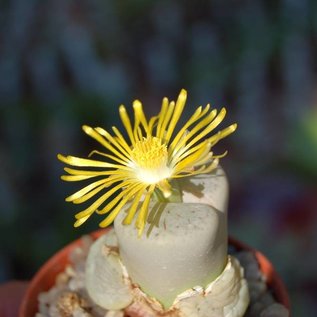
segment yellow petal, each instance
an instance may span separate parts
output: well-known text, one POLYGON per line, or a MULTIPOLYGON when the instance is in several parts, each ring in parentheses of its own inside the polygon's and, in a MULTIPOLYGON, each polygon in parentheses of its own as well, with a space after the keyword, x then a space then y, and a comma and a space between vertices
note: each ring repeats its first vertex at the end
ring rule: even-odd
POLYGON ((105 206, 106 207, 101 210, 98 210, 97 213, 100 214, 104 214, 110 211, 122 198, 131 197, 131 195, 133 195, 139 190, 140 184, 135 182, 131 181, 129 185, 120 192, 113 200, 105 206))
POLYGON ((128 160, 122 156, 119 157, 124 158, 124 160, 123 160, 118 157, 108 154, 95 150, 93 150, 93 151, 89 153, 88 157, 90 157, 94 154, 96 154, 102 156, 103 156, 123 165, 125 165, 129 163, 129 160, 128 160))
POLYGON ((96 211, 99 206, 103 203, 112 195, 117 191, 121 189, 124 184, 125 183, 121 183, 119 184, 110 190, 108 191, 96 200, 94 203, 84 210, 80 212, 75 215, 76 218, 79 219, 88 215, 96 211))
POLYGON ((162 124, 160 127, 159 138, 161 138, 165 143, 166 139, 166 127, 167 127, 169 123, 171 118, 174 111, 175 106, 175 102, 173 101, 169 103, 165 116, 163 119, 162 124))
POLYGON ((70 202, 77 199, 81 197, 92 190, 93 189, 106 182, 107 179, 101 179, 101 180, 94 182, 85 187, 80 190, 69 196, 65 199, 68 202, 70 202))
POLYGON ((76 221, 74 224, 74 227, 78 227, 82 225, 91 215, 90 213, 89 215, 88 215, 77 220, 76 221))
POLYGON ((180 93, 176 102, 175 109, 173 113, 173 115, 167 129, 165 137, 167 143, 168 142, 169 142, 177 123, 183 111, 186 101, 187 97, 187 93, 186 90, 182 89, 180 93))
POLYGON ((81 175, 92 176, 96 176, 109 175, 116 174, 121 171, 113 170, 99 171, 95 171, 79 170, 66 167, 63 169, 68 173, 72 175, 81 175))
POLYGON ((206 154, 209 152, 210 146, 208 146, 208 143, 206 144, 207 148, 203 146, 198 149, 197 151, 181 160, 175 165, 174 170, 176 173, 180 171, 188 168, 188 166, 194 166, 196 161, 197 160, 198 160, 202 157, 204 153, 206 154))
MULTIPOLYGON (((114 126, 113 125, 112 129, 115 134, 117 138, 115 139, 111 138, 112 142, 117 145, 117 147, 121 149, 121 151, 125 153, 127 157, 130 157, 131 152, 131 148, 130 147, 127 143, 119 130, 114 126)), ((98 128, 96 129, 100 129, 102 128, 98 128)))
POLYGON ((161 110, 158 116, 158 120, 156 130, 156 137, 160 138, 161 132, 161 127, 167 112, 169 103, 168 99, 165 97, 162 102, 161 110))
POLYGON ((142 104, 139 100, 135 100, 133 103, 134 112, 135 120, 135 127, 139 125, 138 123, 141 122, 142 125, 145 131, 148 132, 148 124, 143 111, 142 104))
POLYGON ((97 167, 110 168, 114 168, 129 169, 123 165, 119 165, 105 162, 75 157, 73 156, 68 156, 66 157, 60 154, 58 154, 58 159, 63 162, 69 165, 81 167, 97 167))
MULTIPOLYGON (((217 111, 218 110, 214 109, 204 118, 191 129, 188 133, 184 133, 182 138, 180 140, 175 146, 173 150, 173 155, 177 155, 175 154, 179 152, 177 151, 183 151, 187 149, 193 145, 199 140, 201 140, 203 136, 202 132, 197 136, 193 139, 196 133, 197 133, 201 130, 206 131, 207 128, 208 130, 208 125, 210 125, 216 116, 217 115, 217 111), (190 144, 188 141, 191 140, 190 144)), ((210 131, 204 134, 205 135, 211 131, 210 129, 210 131)))
MULTIPOLYGON (((121 143, 121 141, 118 137, 114 137, 108 132, 107 131, 100 127, 96 127, 95 130, 108 140, 107 141, 117 148, 119 152, 123 155, 128 159, 130 158, 130 154, 128 154, 132 151, 130 150, 128 144, 127 146, 123 146, 127 143, 125 142, 121 143)), ((121 133, 115 128, 117 127, 112 127, 113 131, 118 131, 119 135, 121 133)))
POLYGON ((145 197, 144 201, 142 205, 136 221, 136 226, 138 229, 138 236, 140 237, 142 235, 147 217, 149 204, 150 200, 151 197, 155 187, 155 185, 151 185, 149 190, 145 197))
POLYGON ((126 194, 125 198, 120 201, 120 202, 111 212, 99 225, 101 227, 106 227, 110 225, 121 210, 123 207, 127 202, 129 200, 133 197, 136 191, 137 190, 132 190, 126 194))
POLYGON ((209 109, 209 105, 208 105, 204 108, 203 112, 201 106, 197 108, 193 115, 190 118, 184 125, 181 129, 177 134, 173 140, 169 147, 169 152, 172 153, 174 152, 174 149, 177 144, 179 144, 180 141, 183 137, 187 129, 198 120, 203 116, 204 116, 209 109))
POLYGON ((69 182, 75 181, 79 181, 89 179, 95 177, 95 175, 63 175, 62 174, 61 179, 65 181, 71 181, 69 182))
POLYGON ((143 196, 145 189, 144 185, 143 187, 139 188, 139 192, 136 195, 130 208, 129 209, 127 216, 124 218, 123 223, 124 224, 126 225, 131 224, 132 221, 134 217, 137 210, 137 208, 140 202, 142 196, 143 196))
POLYGON ((84 132, 97 141, 110 151, 113 153, 119 158, 125 162, 129 161, 128 160, 124 155, 122 152, 120 152, 115 148, 99 133, 97 129, 94 129, 88 126, 85 125, 81 128, 83 128, 84 132))
POLYGON ((226 137, 232 133, 237 129, 237 124, 235 123, 224 129, 220 131, 219 132, 208 139, 211 143, 213 147, 219 140, 220 140, 226 137))
POLYGON ((133 132, 131 124, 130 119, 124 106, 122 104, 119 108, 119 113, 124 126, 125 127, 128 134, 130 138, 132 144, 135 144, 135 140, 133 134, 133 132))

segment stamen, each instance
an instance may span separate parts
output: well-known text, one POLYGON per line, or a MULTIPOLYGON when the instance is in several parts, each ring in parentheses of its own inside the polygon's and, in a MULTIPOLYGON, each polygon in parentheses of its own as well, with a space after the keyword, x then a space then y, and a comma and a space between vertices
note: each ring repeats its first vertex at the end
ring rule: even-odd
POLYGON ((170 177, 172 169, 168 167, 168 152, 167 147, 159 138, 150 136, 142 140, 137 142, 132 150, 131 156, 133 163, 133 168, 138 179, 143 182, 147 184, 152 184, 157 183, 163 179, 170 177))
POLYGON ((168 156, 167 150, 167 146, 161 142, 160 138, 153 137, 149 137, 142 140, 136 143, 132 151, 132 157, 135 163, 141 168, 150 169, 154 169, 162 167, 164 165, 166 165, 168 156))

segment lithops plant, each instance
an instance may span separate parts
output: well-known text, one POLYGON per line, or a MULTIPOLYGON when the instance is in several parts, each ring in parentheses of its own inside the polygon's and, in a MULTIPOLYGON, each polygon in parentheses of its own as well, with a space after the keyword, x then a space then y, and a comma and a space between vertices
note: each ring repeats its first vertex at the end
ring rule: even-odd
POLYGON ((116 127, 112 127, 113 135, 101 128, 82 127, 84 131, 107 149, 108 153, 93 151, 90 155, 98 155, 107 160, 98 160, 58 155, 59 160, 76 168, 64 168, 68 174, 61 177, 67 181, 78 181, 98 179, 65 199, 79 205, 98 195, 97 199, 76 215, 75 227, 83 224, 94 212, 108 215, 100 224, 103 228, 114 222, 114 231, 95 242, 88 256, 86 274, 86 287, 91 298, 102 307, 112 310, 125 309, 130 315, 143 316, 190 316, 205 317, 210 309, 216 316, 241 317, 248 306, 248 294, 246 284, 238 261, 227 256, 227 214, 228 186, 226 176, 218 164, 220 158, 226 154, 216 155, 210 150, 218 141, 235 131, 237 125, 233 124, 215 134, 209 135, 224 119, 226 112, 224 108, 219 112, 209 106, 198 108, 179 130, 175 131, 184 108, 187 96, 186 90, 182 90, 175 104, 164 97, 160 114, 147 120, 142 109, 142 104, 137 100, 133 103, 134 124, 130 119, 124 106, 120 106, 119 112, 128 137, 128 142, 116 127))
MULTIPOLYGON (((168 314, 165 316, 195 316, 200 317, 221 316, 236 317, 243 316, 249 301, 248 291, 241 267, 236 259, 227 256, 226 213, 227 199, 228 195, 226 178, 222 169, 218 168, 215 172, 199 177, 195 176, 190 181, 194 193, 199 187, 202 195, 195 200, 195 195, 190 196, 190 186, 186 183, 188 192, 186 198, 191 202, 173 203, 150 203, 150 218, 145 227, 145 234, 138 238, 135 226, 126 226, 121 223, 125 216, 125 211, 116 218, 114 228, 110 235, 116 234, 121 260, 117 262, 117 269, 121 271, 120 287, 129 289, 133 299, 125 308, 129 313, 134 312, 136 316, 168 314), (218 187, 223 188, 222 194, 212 200, 220 209, 216 209, 206 202, 211 200, 218 187)), ((104 278, 96 278, 96 274, 87 270, 86 275, 86 281, 93 280, 93 283, 87 283, 87 288, 92 299, 96 301, 92 294, 102 293, 109 294, 109 286, 104 278)), ((99 245, 99 253, 95 252, 95 248, 90 253, 87 264, 87 268, 92 260, 102 266, 96 270, 104 270, 109 273, 109 261, 103 260, 102 265, 98 260, 94 260, 92 256, 100 257, 104 248, 108 249, 109 245, 100 245, 100 240, 95 243, 99 245)), ((115 309, 116 304, 103 307, 109 309, 115 309)), ((125 299, 130 300, 125 291, 125 299)))
POLYGON ((116 236, 113 230, 99 238, 93 245, 90 250, 86 263, 85 285, 89 295, 94 301, 99 306, 106 309, 117 310, 127 307, 132 302, 133 298, 131 291, 132 286, 124 271, 118 251, 118 246, 116 236))

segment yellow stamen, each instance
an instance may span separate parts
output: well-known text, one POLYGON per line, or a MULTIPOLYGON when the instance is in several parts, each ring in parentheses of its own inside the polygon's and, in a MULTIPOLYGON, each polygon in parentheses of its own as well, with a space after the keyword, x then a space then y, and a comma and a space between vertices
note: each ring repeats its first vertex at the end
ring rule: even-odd
POLYGON ((135 145, 132 151, 132 157, 134 161, 139 167, 149 169, 156 169, 166 164, 167 160, 167 147, 159 138, 153 137, 145 138, 142 141, 138 141, 135 145))

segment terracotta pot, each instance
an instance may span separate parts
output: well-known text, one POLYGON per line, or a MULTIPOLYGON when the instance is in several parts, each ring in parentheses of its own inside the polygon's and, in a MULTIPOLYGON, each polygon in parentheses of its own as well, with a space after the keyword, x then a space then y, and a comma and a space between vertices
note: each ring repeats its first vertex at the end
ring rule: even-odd
MULTIPOLYGON (((33 278, 26 292, 21 305, 19 313, 19 317, 34 317, 38 309, 38 303, 37 299, 40 292, 46 291, 54 285, 57 274, 63 271, 65 267, 69 262, 69 255, 72 250, 81 244, 81 238, 69 244, 54 255, 43 265, 33 278)), ((244 244, 230 237, 228 242, 239 250, 243 250, 253 251, 259 263, 261 270, 266 277, 268 285, 273 291, 273 293, 277 301, 281 303, 290 310, 290 304, 287 292, 283 283, 270 262, 263 254, 244 244)), ((110 229, 104 229, 102 230, 97 230, 90 235, 95 239, 108 231, 110 229)))

